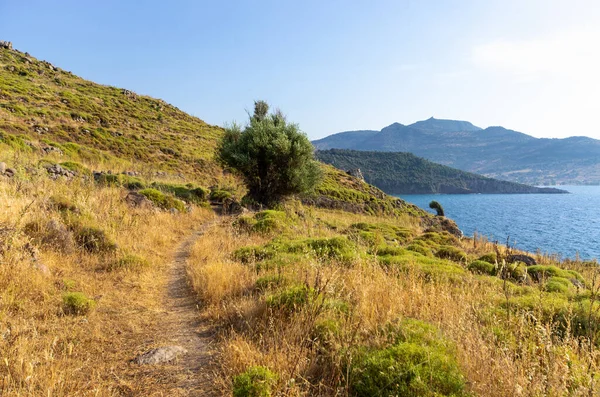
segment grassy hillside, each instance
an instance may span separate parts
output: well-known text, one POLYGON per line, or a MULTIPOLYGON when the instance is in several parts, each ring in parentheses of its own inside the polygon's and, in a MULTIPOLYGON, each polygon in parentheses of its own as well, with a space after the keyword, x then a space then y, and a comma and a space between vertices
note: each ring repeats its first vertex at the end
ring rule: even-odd
POLYGON ((2 49, 0 53, 0 161, 11 169, 0 172, 0 335, 0 396, 180 396, 204 394, 189 389, 199 373, 210 378, 219 395, 249 396, 353 396, 398 395, 424 396, 599 395, 597 384, 600 368, 599 268, 595 262, 561 261, 553 257, 533 255, 539 264, 526 267, 510 249, 482 240, 461 237, 453 221, 427 213, 335 168, 323 164, 324 178, 314 191, 292 198, 275 209, 218 218, 207 204, 241 198, 245 191, 236 176, 219 168, 213 156, 221 131, 160 101, 88 82, 22 53, 2 49), (164 318, 190 329, 184 336, 193 340, 198 333, 198 322, 180 319, 165 303, 173 293, 170 274, 194 230, 217 221, 194 245, 181 277, 187 277, 194 291, 182 287, 193 303, 188 314, 211 327, 205 334, 218 357, 209 369, 198 362, 187 368, 183 359, 157 366, 141 366, 130 360, 146 350, 175 343, 164 318))
POLYGON ((209 237, 198 242, 187 268, 194 286, 205 307, 204 317, 219 325, 222 353, 218 380, 224 395, 249 396, 248 390, 262 390, 265 395, 302 396, 547 396, 597 396, 600 392, 597 384, 600 335, 600 304, 597 299, 599 269, 596 262, 560 261, 552 257, 533 255, 538 265, 530 266, 510 258, 519 253, 482 239, 457 238, 446 232, 425 227, 409 214, 395 217, 352 214, 348 212, 319 209, 292 203, 280 211, 266 211, 243 216, 210 232, 209 237))
POLYGON ((330 164, 342 170, 349 170, 359 168, 362 172, 366 181, 378 187, 389 194, 420 194, 443 193, 459 194, 474 193, 565 193, 565 191, 551 188, 541 188, 510 182, 497 180, 434 163, 408 153, 384 152, 373 152, 332 149, 324 151, 317 151, 316 155, 318 159, 325 163, 330 164))
POLYGON ((98 169, 131 170, 149 172, 166 171, 175 174, 184 173, 191 177, 216 179, 221 172, 213 160, 215 144, 223 132, 219 127, 211 126, 163 101, 136 94, 124 89, 96 84, 85 80, 43 61, 37 60, 30 55, 11 50, 0 48, 0 141, 15 148, 49 154, 56 158, 66 157, 74 161, 84 161, 98 169))

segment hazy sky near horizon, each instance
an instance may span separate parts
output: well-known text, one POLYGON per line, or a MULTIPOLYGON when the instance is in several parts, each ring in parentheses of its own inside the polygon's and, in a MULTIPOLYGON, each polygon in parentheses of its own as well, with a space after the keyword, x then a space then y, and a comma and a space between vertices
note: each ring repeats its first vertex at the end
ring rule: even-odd
POLYGON ((57 2, 0 0, 0 40, 12 41, 15 48, 51 62, 86 79, 131 90, 162 99, 210 123, 220 125, 233 121, 244 122, 255 99, 264 99, 281 110, 314 140, 344 130, 379 129, 394 122, 406 124, 431 117, 467 120, 481 127, 500 125, 539 137, 560 137, 583 135, 600 139, 597 119, 600 114, 600 0, 556 0, 340 1, 145 1, 105 0, 100 2, 68 0, 57 2))

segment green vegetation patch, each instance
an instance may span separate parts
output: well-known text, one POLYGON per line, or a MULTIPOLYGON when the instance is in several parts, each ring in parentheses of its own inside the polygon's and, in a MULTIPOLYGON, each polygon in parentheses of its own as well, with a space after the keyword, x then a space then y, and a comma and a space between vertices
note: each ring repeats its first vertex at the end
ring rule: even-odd
POLYGON ((183 200, 189 203, 201 204, 207 201, 208 195, 208 190, 190 183, 185 185, 179 184, 174 184, 153 182, 151 186, 153 188, 172 195, 181 200, 183 200))
POLYGON ((414 252, 408 251, 403 255, 390 256, 392 255, 379 257, 380 263, 384 266, 397 268, 403 271, 411 271, 423 274, 429 279, 446 279, 456 281, 461 281, 466 271, 462 267, 450 261, 442 259, 430 257, 426 257, 414 252))
POLYGON ((137 255, 131 254, 127 254, 122 257, 116 260, 109 263, 106 269, 109 271, 124 271, 122 270, 131 271, 139 271, 149 266, 148 261, 144 258, 137 255))
POLYGON ((468 265, 467 269, 476 274, 482 274, 494 276, 497 272, 497 268, 495 264, 490 263, 486 261, 479 260, 475 260, 468 265))
POLYGON ((278 378, 277 374, 263 366, 254 366, 249 368, 244 372, 238 375, 233 378, 233 397, 268 397, 272 396, 272 388, 276 385, 278 378))
POLYGON ((464 262, 468 259, 466 253, 458 248, 451 246, 444 245, 439 248, 435 253, 436 257, 444 259, 448 259, 457 262, 464 262))
POLYGON ((423 322, 415 320, 405 320, 398 328, 398 339, 392 346, 381 348, 362 348, 356 351, 349 369, 348 383, 352 395, 362 397, 382 395, 389 396, 467 396, 465 377, 461 372, 458 366, 454 347, 432 326, 423 322))
POLYGON ((74 231, 76 243, 87 252, 95 254, 102 254, 111 253, 116 252, 117 246, 107 235, 104 230, 95 227, 87 226, 77 226, 74 231))
POLYGON ((185 206, 183 202, 179 200, 168 194, 166 194, 158 190, 151 188, 147 188, 139 191, 139 193, 143 195, 156 205, 158 207, 167 210, 175 209, 180 212, 185 212, 185 206))
POLYGON ((562 269, 555 266, 536 265, 527 267, 527 271, 531 278, 537 281, 539 281, 553 277, 559 277, 567 279, 574 279, 583 282, 584 280, 582 276, 578 272, 571 270, 562 269))
POLYGON ((79 315, 84 315, 90 312, 96 304, 94 300, 89 298, 84 294, 80 292, 68 292, 63 295, 63 310, 66 314, 79 315))
POLYGON ((292 313, 300 309, 312 301, 316 296, 315 290, 304 285, 297 285, 288 287, 278 293, 269 296, 266 300, 267 307, 292 313))

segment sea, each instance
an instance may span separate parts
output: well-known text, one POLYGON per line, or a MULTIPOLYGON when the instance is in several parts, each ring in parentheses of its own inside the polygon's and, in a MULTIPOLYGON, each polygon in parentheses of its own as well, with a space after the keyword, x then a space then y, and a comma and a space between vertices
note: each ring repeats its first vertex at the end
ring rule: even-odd
POLYGON ((444 209, 446 217, 454 219, 465 235, 472 236, 476 233, 485 236, 490 240, 505 244, 508 240, 510 245, 523 250, 545 254, 557 255, 562 259, 573 259, 578 257, 585 260, 600 259, 600 186, 556 186, 567 191, 571 194, 454 194, 400 195, 399 197, 428 211, 436 213, 428 207, 432 200, 438 201, 444 209))

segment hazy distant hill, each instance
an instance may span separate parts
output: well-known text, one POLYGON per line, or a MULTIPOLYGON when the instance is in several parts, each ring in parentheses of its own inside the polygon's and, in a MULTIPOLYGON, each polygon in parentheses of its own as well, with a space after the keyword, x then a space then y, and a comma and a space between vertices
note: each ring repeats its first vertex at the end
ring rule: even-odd
POLYGON ((512 182, 498 180, 471 173, 434 163, 409 153, 387 152, 388 153, 348 150, 332 149, 324 151, 317 151, 316 156, 322 161, 343 170, 360 168, 367 182, 376 186, 389 194, 414 194, 447 193, 457 194, 470 193, 565 193, 565 191, 551 188, 539 188, 512 182))
POLYGON ((409 152, 435 162, 463 170, 501 179, 530 184, 600 184, 600 140, 580 136, 561 139, 535 138, 519 132, 499 127, 479 128, 466 121, 442 120, 431 118, 408 125, 395 123, 378 131, 355 131, 338 133, 313 142, 316 148, 321 150, 334 148, 375 151, 409 152))

